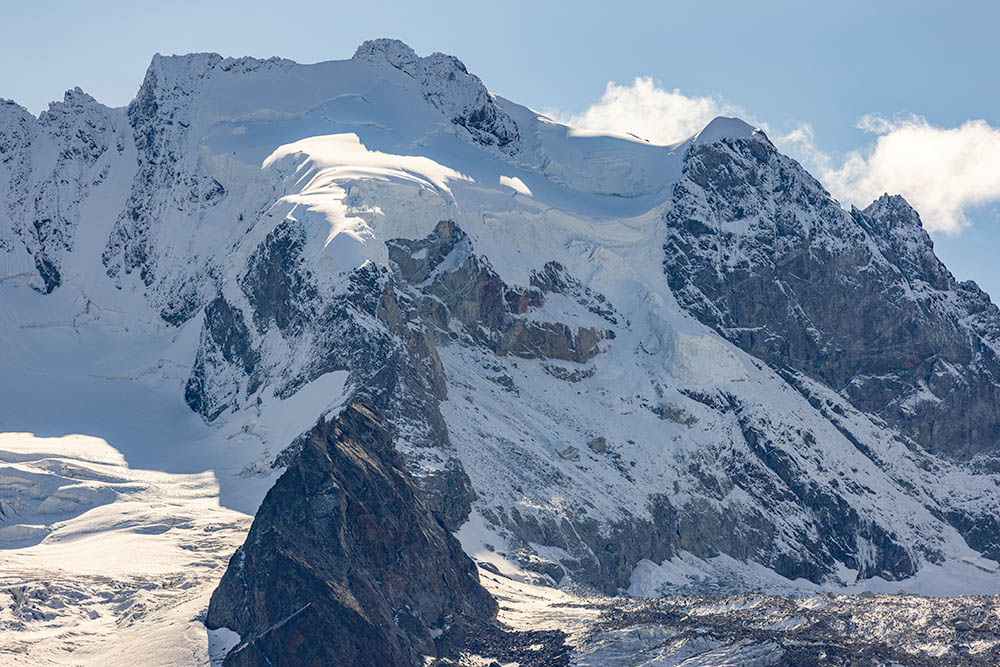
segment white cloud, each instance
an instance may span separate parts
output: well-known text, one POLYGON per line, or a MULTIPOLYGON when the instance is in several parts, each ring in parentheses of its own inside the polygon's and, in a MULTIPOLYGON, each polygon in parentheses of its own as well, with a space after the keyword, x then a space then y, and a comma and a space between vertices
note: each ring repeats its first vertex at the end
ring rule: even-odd
POLYGON ((828 154, 821 150, 816 142, 814 129, 809 123, 800 123, 787 132, 780 132, 765 126, 765 131, 773 143, 784 153, 796 159, 818 178, 832 168, 832 160, 828 154))
POLYGON ((739 109, 715 97, 688 97, 676 89, 672 91, 659 87, 650 77, 638 77, 629 85, 620 85, 609 81, 602 97, 581 114, 569 115, 557 112, 548 114, 560 122, 584 129, 634 135, 656 144, 671 144, 684 140, 699 131, 716 116, 738 114, 739 109))
POLYGON ((784 133, 775 130, 766 123, 756 122, 737 106, 717 97, 689 97, 678 91, 661 88, 649 77, 637 77, 629 86, 609 82, 602 97, 581 114, 549 113, 559 121, 585 129, 635 135, 657 144, 672 144, 695 134, 717 115, 739 115, 763 129, 781 150, 800 160, 839 200, 863 207, 883 193, 901 194, 918 210, 927 230, 955 233, 970 223, 965 212, 973 206, 1000 201, 1000 130, 981 120, 972 120, 954 128, 938 128, 919 115, 891 119, 873 114, 859 119, 857 127, 877 137, 871 144, 835 159, 818 147, 812 127, 803 123, 784 133))
POLYGON ((901 194, 918 210, 927 230, 955 233, 970 224, 965 212, 971 207, 1000 200, 1000 128, 994 128, 982 120, 968 121, 955 128, 935 127, 918 115, 895 120, 871 115, 858 120, 858 127, 878 136, 873 145, 848 153, 840 166, 831 166, 829 158, 819 157, 827 162, 818 175, 836 197, 861 205, 886 192, 901 194))

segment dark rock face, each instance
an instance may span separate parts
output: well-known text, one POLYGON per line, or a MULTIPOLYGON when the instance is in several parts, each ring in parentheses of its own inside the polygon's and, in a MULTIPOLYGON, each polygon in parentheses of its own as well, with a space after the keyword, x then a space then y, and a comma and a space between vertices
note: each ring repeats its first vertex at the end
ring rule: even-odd
POLYGON ((352 405, 335 421, 318 423, 302 442, 298 456, 267 495, 255 519, 246 543, 238 550, 211 601, 206 624, 212 628, 227 627, 241 634, 242 642, 226 658, 225 665, 423 665, 423 656, 437 656, 434 637, 452 626, 493 621, 497 603, 480 587, 475 567, 449 532, 428 510, 393 443, 385 423, 362 405, 352 405))
POLYGON ((205 307, 205 321, 194 366, 185 387, 185 399, 189 406, 210 421, 215 419, 224 411, 239 404, 240 400, 253 393, 260 385, 258 370, 260 355, 251 345, 251 338, 241 311, 233 307, 220 295, 205 307), (237 375, 217 371, 235 366, 241 372, 237 375))
POLYGON ((257 328, 263 332, 271 321, 282 331, 296 334, 302 331, 316 314, 310 307, 318 296, 316 288, 311 284, 308 271, 302 267, 302 252, 305 240, 304 230, 300 224, 282 224, 275 228, 267 237, 257 253, 251 258, 248 269, 241 283, 241 288, 253 307, 253 316, 257 328))
MULTIPOLYGON (((809 512, 812 530, 796 536, 808 546, 808 555, 782 555, 773 562, 774 569, 790 579, 801 577, 818 582, 829 563, 835 559, 858 571, 858 579, 865 579, 878 576, 890 581, 902 579, 916 573, 917 567, 915 559, 897 537, 878 524, 861 516, 836 490, 816 484, 796 465, 795 461, 771 440, 772 436, 744 414, 739 414, 739 423, 744 439, 763 469, 777 475, 783 488, 769 492, 761 472, 748 465, 741 471, 734 471, 734 478, 742 488, 751 488, 763 497, 770 495, 785 496, 779 500, 801 503, 809 512), (863 554, 859 544, 868 544, 870 553, 863 554)), ((815 437, 806 431, 801 437, 806 446, 816 445, 815 437)), ((932 561, 935 555, 925 553, 932 561)))
POLYGON ((488 260, 475 255, 467 235, 452 222, 443 220, 427 238, 416 241, 397 239, 387 242, 390 257, 403 281, 417 286, 423 297, 420 308, 426 322, 441 333, 448 332, 452 319, 459 321, 470 342, 487 347, 498 355, 510 354, 521 357, 584 362, 599 354, 599 341, 614 338, 614 330, 588 327, 573 328, 563 323, 540 322, 523 316, 541 306, 547 293, 557 292, 566 293, 614 324, 613 312, 603 297, 586 290, 556 263, 551 262, 533 276, 529 288, 507 286, 490 266, 488 260))
POLYGON ((665 219, 668 230, 664 268, 679 303, 740 347, 777 368, 791 368, 821 380, 846 396, 857 409, 880 417, 931 452, 961 459, 995 451, 1000 437, 1000 413, 994 409, 1000 399, 1000 312, 974 283, 956 281, 933 253, 933 246, 916 213, 899 197, 884 196, 867 208, 846 213, 796 162, 779 154, 761 135, 694 145, 665 219))

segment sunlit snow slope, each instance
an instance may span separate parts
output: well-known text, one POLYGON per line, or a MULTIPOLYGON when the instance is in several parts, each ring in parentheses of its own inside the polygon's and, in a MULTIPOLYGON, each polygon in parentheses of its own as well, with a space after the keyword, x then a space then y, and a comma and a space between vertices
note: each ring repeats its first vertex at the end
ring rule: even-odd
POLYGON ((250 517, 219 506, 217 481, 212 473, 176 474, 129 468, 120 453, 99 438, 76 435, 47 438, 9 432, 0 436, 0 513, 5 518, 0 537, 3 560, 0 587, 9 599, 0 612, 0 655, 4 664, 134 664, 141 654, 143 664, 208 665, 210 653, 223 651, 226 638, 206 631, 199 618, 232 550, 242 541, 250 517))

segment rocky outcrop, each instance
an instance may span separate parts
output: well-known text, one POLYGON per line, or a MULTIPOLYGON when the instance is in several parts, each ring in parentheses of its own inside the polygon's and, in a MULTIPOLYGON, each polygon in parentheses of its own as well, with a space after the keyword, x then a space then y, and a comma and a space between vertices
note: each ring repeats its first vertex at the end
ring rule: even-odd
POLYGON ((585 289, 557 263, 551 262, 533 274, 528 287, 507 286, 493 270, 486 258, 476 256, 467 235, 452 221, 441 221, 428 238, 417 240, 394 239, 387 242, 389 257, 400 277, 421 295, 420 308, 424 321, 441 335, 447 336, 453 320, 459 323, 468 342, 487 347, 498 355, 510 354, 525 358, 555 359, 583 363, 600 352, 599 342, 615 337, 613 328, 573 327, 563 323, 538 320, 527 315, 544 304, 546 293, 566 294, 607 320, 608 324, 617 324, 613 311, 604 298, 585 289))
POLYGON ((973 282, 958 282, 933 254, 933 245, 916 214, 901 197, 884 196, 866 209, 846 212, 794 161, 780 154, 761 133, 692 146, 664 222, 667 226, 665 269, 673 292, 684 307, 743 349, 776 367, 799 370, 836 388, 860 410, 877 415, 931 452, 962 459, 981 453, 994 453, 1000 440, 1000 417, 994 408, 1000 398, 999 311, 973 282))
POLYGON ((296 458, 271 489, 256 516, 246 543, 237 551, 211 602, 206 622, 210 628, 227 627, 239 633, 242 641, 227 657, 224 665, 424 665, 424 657, 437 655, 434 639, 470 624, 491 623, 497 611, 496 602, 480 587, 475 567, 445 527, 430 513, 398 453, 386 424, 362 405, 351 405, 334 421, 322 421, 307 434, 296 458))
POLYGON ((241 311, 235 308, 220 295, 204 308, 204 322, 197 354, 191 374, 185 386, 185 400, 191 409, 201 414, 209 421, 216 420, 225 410, 236 408, 260 387, 261 381, 259 372, 260 354, 252 345, 252 339, 241 311))

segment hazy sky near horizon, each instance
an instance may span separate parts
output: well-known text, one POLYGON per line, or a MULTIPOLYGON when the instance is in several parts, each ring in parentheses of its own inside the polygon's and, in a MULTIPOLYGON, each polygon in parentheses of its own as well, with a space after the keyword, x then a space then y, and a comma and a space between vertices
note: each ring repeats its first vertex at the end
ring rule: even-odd
POLYGON ((674 142, 718 113, 739 115, 764 128, 778 146, 804 163, 843 203, 863 205, 883 191, 903 193, 920 212, 942 258, 959 278, 973 278, 1000 301, 1000 128, 999 46, 1000 2, 847 1, 831 3, 721 1, 716 3, 608 2, 312 2, 275 3, 256 0, 155 3, 97 0, 87 3, 52 0, 42 8, 21 2, 3 9, 6 28, 0 48, 0 97, 13 99, 36 113, 76 85, 108 105, 123 106, 134 96, 153 53, 219 52, 224 55, 283 56, 303 63, 348 58, 364 39, 382 36, 401 38, 422 55, 438 50, 455 55, 494 92, 567 121, 597 129, 631 131, 652 141, 674 142))

